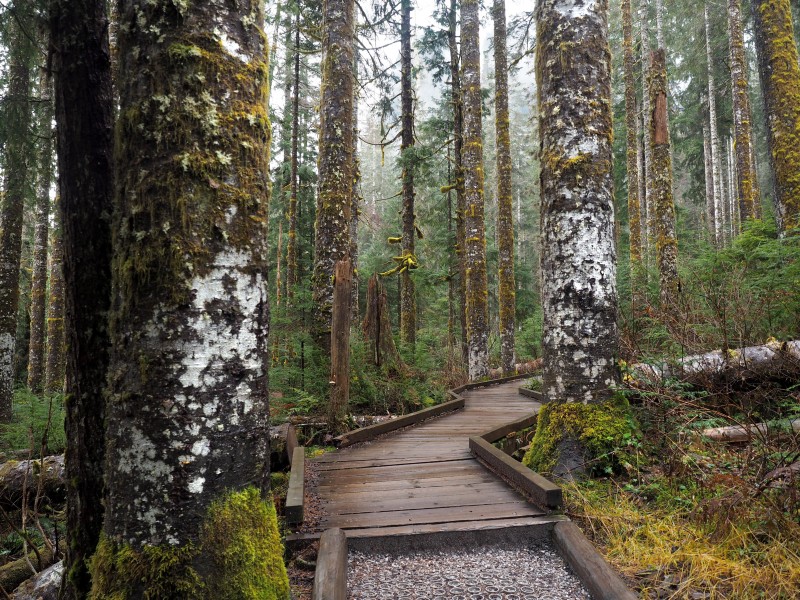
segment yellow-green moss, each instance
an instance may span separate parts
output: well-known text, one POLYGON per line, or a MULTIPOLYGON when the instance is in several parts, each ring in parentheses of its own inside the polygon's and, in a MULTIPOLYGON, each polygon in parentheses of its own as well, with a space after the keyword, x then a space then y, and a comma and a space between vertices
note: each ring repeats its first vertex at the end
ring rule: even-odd
POLYGON ((627 400, 617 397, 602 403, 548 403, 540 410, 535 434, 530 447, 523 459, 523 463, 534 471, 551 475, 557 464, 559 448, 562 442, 569 440, 577 442, 585 452, 586 464, 586 471, 591 474, 601 474, 619 471, 621 464, 625 462, 625 446, 636 436, 636 427, 627 400))
POLYGON ((138 550, 103 536, 91 561, 93 584, 90 600, 127 600, 132 598, 182 600, 284 600, 289 598, 289 587, 274 507, 270 501, 264 501, 256 488, 229 493, 212 504, 197 543, 180 546, 146 546, 138 550))

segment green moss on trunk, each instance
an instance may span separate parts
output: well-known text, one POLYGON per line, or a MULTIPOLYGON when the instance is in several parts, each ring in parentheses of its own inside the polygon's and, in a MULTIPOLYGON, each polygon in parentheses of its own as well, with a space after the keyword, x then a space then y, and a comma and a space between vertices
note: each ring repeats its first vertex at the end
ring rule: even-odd
POLYGON ((289 586, 277 524, 275 509, 271 503, 263 500, 255 487, 237 492, 231 492, 211 505, 200 540, 196 543, 179 546, 148 546, 138 549, 103 536, 90 565, 94 584, 89 599, 126 600, 136 598, 182 600, 289 599, 289 586), (214 573, 213 577, 202 578, 200 572, 214 573))
POLYGON ((535 471, 560 477, 570 478, 584 474, 605 474, 619 471, 625 459, 624 445, 636 434, 636 428, 627 400, 616 397, 603 403, 587 404, 573 402, 569 403, 550 403, 545 405, 539 414, 536 431, 530 448, 523 458, 523 463, 535 471), (569 465, 565 454, 578 448, 576 465, 569 465))

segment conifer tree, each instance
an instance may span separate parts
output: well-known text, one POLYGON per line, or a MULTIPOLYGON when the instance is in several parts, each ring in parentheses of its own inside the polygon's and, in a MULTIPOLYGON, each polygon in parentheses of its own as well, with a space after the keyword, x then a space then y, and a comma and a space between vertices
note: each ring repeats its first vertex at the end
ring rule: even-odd
POLYGON ((401 255, 405 263, 400 275, 401 291, 400 326, 401 339, 408 344, 414 344, 416 337, 416 295, 414 282, 411 276, 412 267, 416 267, 415 246, 416 230, 414 176, 414 114, 412 80, 411 0, 401 0, 401 119, 402 123, 401 140, 402 186, 402 246, 401 255))
POLYGON ((466 310, 468 355, 468 372, 470 380, 474 381, 486 376, 488 372, 488 301, 484 212, 484 180, 482 134, 482 109, 480 73, 479 0, 461 0, 461 46, 463 86, 464 131, 462 165, 464 175, 465 219, 466 310))

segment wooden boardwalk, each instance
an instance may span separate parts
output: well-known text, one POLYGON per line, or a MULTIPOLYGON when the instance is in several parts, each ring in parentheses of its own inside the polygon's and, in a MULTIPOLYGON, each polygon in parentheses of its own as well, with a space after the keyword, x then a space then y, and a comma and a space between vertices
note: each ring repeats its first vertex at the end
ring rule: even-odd
POLYGON ((317 533, 334 526, 346 530, 348 537, 366 537, 449 531, 475 530, 532 524, 543 519, 544 511, 532 505, 471 456, 467 438, 534 413, 541 405, 517 393, 522 381, 512 382, 463 392, 465 408, 359 446, 343 449, 314 459, 312 468, 317 474, 309 484, 309 492, 318 499, 320 516, 314 526, 317 533))

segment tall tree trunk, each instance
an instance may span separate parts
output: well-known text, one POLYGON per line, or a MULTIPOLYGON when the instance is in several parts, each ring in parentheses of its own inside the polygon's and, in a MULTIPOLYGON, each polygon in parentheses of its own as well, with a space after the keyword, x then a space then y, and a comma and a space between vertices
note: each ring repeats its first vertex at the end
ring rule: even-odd
POLYGON ((27 384, 29 389, 35 393, 41 392, 43 388, 45 369, 45 340, 46 326, 45 322, 47 277, 48 269, 47 261, 50 208, 50 189, 52 181, 53 138, 52 123, 52 102, 49 77, 42 76, 40 83, 40 94, 45 103, 42 108, 39 127, 40 133, 40 144, 39 167, 36 202, 36 221, 34 239, 30 316, 30 335, 29 339, 27 384))
POLYGON ((501 350, 501 367, 504 375, 514 374, 516 369, 515 344, 515 324, 516 290, 514 268, 514 235, 512 173, 508 85, 505 0, 494 0, 493 10, 494 34, 496 139, 497 198, 498 280, 499 323, 501 350))
POLYGON ((722 228, 724 244, 725 246, 729 245, 731 238, 731 232, 730 228, 731 224, 730 197, 731 191, 730 186, 728 166, 727 139, 723 145, 724 147, 720 154, 719 159, 720 163, 719 168, 721 180, 721 189, 722 211, 723 215, 722 222, 722 228))
POLYGON ((661 48, 651 54, 649 90, 652 113, 650 119, 653 167, 654 178, 652 188, 655 212, 654 216, 657 262, 660 278, 660 296, 662 307, 668 311, 674 311, 678 290, 677 253, 677 241, 675 231, 675 213, 672 186, 673 175, 670 148, 670 140, 667 111, 667 83, 665 51, 661 48))
POLYGON ((269 191, 268 49, 262 29, 263 5, 259 2, 232 3, 221 0, 176 5, 168 0, 143 5, 137 0, 121 0, 119 8, 120 99, 116 161, 118 178, 111 322, 112 344, 107 423, 107 489, 104 534, 92 562, 92 598, 185 598, 256 597, 288 599, 289 591, 274 511, 269 500, 269 450, 267 226, 269 191))
POLYGON ((752 4, 755 39, 767 121, 767 137, 775 186, 775 205, 778 228, 781 235, 796 233, 800 225, 800 136, 800 66, 798 62, 798 51, 794 41, 794 33, 789 0, 753 0, 752 4))
POLYGON ((408 267, 401 271, 401 288, 400 331, 402 340, 411 345, 415 344, 416 332, 416 302, 415 285, 411 275, 411 264, 416 262, 415 251, 416 224, 415 218, 414 161, 414 141, 413 124, 414 116, 412 78, 411 15, 411 0, 401 0, 401 117, 402 121, 401 142, 402 182, 402 247, 401 256, 405 259, 408 267))
POLYGON ((33 59, 35 50, 34 41, 29 36, 34 29, 29 10, 20 0, 16 0, 10 9, 16 18, 10 20, 9 79, 5 101, 6 139, 4 172, 5 178, 5 193, 0 200, 0 283, 0 424, 11 421, 14 383, 14 359, 16 348, 17 314, 19 299, 20 264, 22 248, 23 210, 28 177, 28 168, 33 146, 29 131, 31 120, 30 94, 33 59))
MULTIPOLYGON (((105 390, 109 363, 109 335, 108 316, 111 294, 111 223, 113 186, 113 101, 108 33, 107 4, 102 0, 54 0, 50 5, 50 26, 56 119, 59 184, 59 220, 62 236, 56 238, 51 259, 51 319, 58 319, 58 269, 63 268, 63 292, 66 357, 66 409, 67 537, 65 591, 68 598, 83 599, 92 585, 87 561, 95 552, 103 522, 104 460, 105 453, 104 422, 106 414, 105 390), (63 263, 60 254, 59 243, 63 249, 63 263)), ((49 332, 48 387, 60 388, 58 325, 56 320, 52 337, 49 332)))
POLYGON ((320 108, 317 211, 316 212, 313 287, 313 299, 315 310, 314 336, 323 351, 329 351, 333 292, 334 264, 348 255, 350 248, 349 230, 351 219, 353 167, 353 113, 354 91, 353 73, 354 47, 354 0, 326 0, 324 7, 322 82, 320 108))
POLYGON ((645 193, 643 200, 645 207, 646 218, 643 225, 643 248, 645 252, 645 263, 648 268, 652 265, 652 255, 655 249, 655 243, 653 231, 654 225, 654 209, 651 188, 653 177, 651 150, 652 152, 651 133, 648 121, 648 117, 651 113, 650 99, 645 84, 649 79, 650 59, 650 39, 649 14, 650 0, 641 0, 640 7, 640 28, 641 42, 640 46, 642 70, 643 92, 642 96, 643 128, 644 168, 645 193))
POLYGON ((286 287, 287 305, 291 305, 298 280, 297 273, 298 264, 297 231, 297 220, 299 177, 298 142, 299 134, 299 104, 300 72, 300 11, 298 10, 295 17, 294 46, 294 69, 292 105, 291 150, 290 195, 287 210, 288 218, 286 280, 286 287))
POLYGON ((713 68, 713 58, 711 44, 711 37, 708 1, 706 0, 704 7, 705 40, 707 65, 708 99, 711 171, 714 184, 713 194, 714 216, 714 243, 719 247, 724 246, 723 226, 722 228, 723 212, 721 190, 721 175, 719 169, 719 142, 716 103, 716 89, 713 68))
MULTIPOLYGON (((359 256, 358 233, 358 228, 361 211, 362 198, 360 191, 361 168, 358 150, 359 142, 359 108, 358 87, 356 84, 353 101, 353 169, 350 228, 350 255, 352 266, 352 292, 351 307, 353 324, 357 324, 360 319, 359 302, 359 281, 358 260, 359 256)), ((354 81, 358 81, 359 57, 358 45, 356 44, 354 50, 354 60, 353 71, 354 81)), ((358 29, 358 22, 356 18, 356 32, 358 29)))
POLYGON ((463 155, 462 162, 464 177, 465 211, 465 245, 467 313, 468 371, 471 382, 488 375, 488 300, 484 211, 484 177, 482 143, 482 106, 480 73, 479 0, 461 0, 461 33, 464 123, 463 155))
MULTIPOLYGON (((705 188, 706 198, 706 212, 707 226, 709 233, 709 238, 712 244, 716 245, 716 227, 715 188, 714 173, 711 149, 711 137, 709 120, 703 115, 703 137, 704 159, 705 188)), ((701 103, 707 110, 708 104, 707 99, 707 95, 703 94, 701 103)))
MULTIPOLYGON (((628 208, 630 237, 630 259, 632 296, 635 300, 642 295, 642 246, 641 215, 639 189, 639 179, 637 133, 637 113, 635 67, 632 26, 631 0, 622 0, 623 51, 623 63, 625 90, 627 159, 628 208)), ((634 301, 635 306, 639 303, 634 301)))
POLYGON ((63 271, 64 253, 60 211, 57 211, 55 217, 56 225, 50 235, 49 280, 49 295, 47 304, 45 378, 44 388, 46 393, 60 393, 64 391, 65 362, 64 301, 64 278, 63 271))
POLYGON ((465 366, 468 362, 467 323, 466 316, 467 297, 466 292, 466 244, 464 175, 462 163, 463 159, 463 137, 464 131, 463 110, 464 106, 462 93, 459 49, 458 44, 458 0, 450 0, 450 4, 448 16, 448 41, 450 57, 451 97, 453 108, 454 130, 453 157, 456 198, 456 250, 458 262, 459 282, 458 294, 459 298, 459 319, 461 330, 461 337, 462 361, 465 366))
POLYGON ((542 203, 542 302, 544 322, 543 351, 543 393, 548 400, 564 402, 591 402, 603 398, 608 388, 614 384, 618 341, 616 321, 616 264, 611 166, 610 55, 607 39, 607 2, 588 3, 578 0, 540 0, 537 7, 538 40, 537 63, 542 203))
POLYGON ((739 212, 742 220, 760 218, 760 206, 757 175, 752 158, 752 114, 748 93, 749 89, 740 0, 728 0, 728 19, 729 51, 732 91, 734 148, 737 179, 737 187, 736 194, 739 212))

